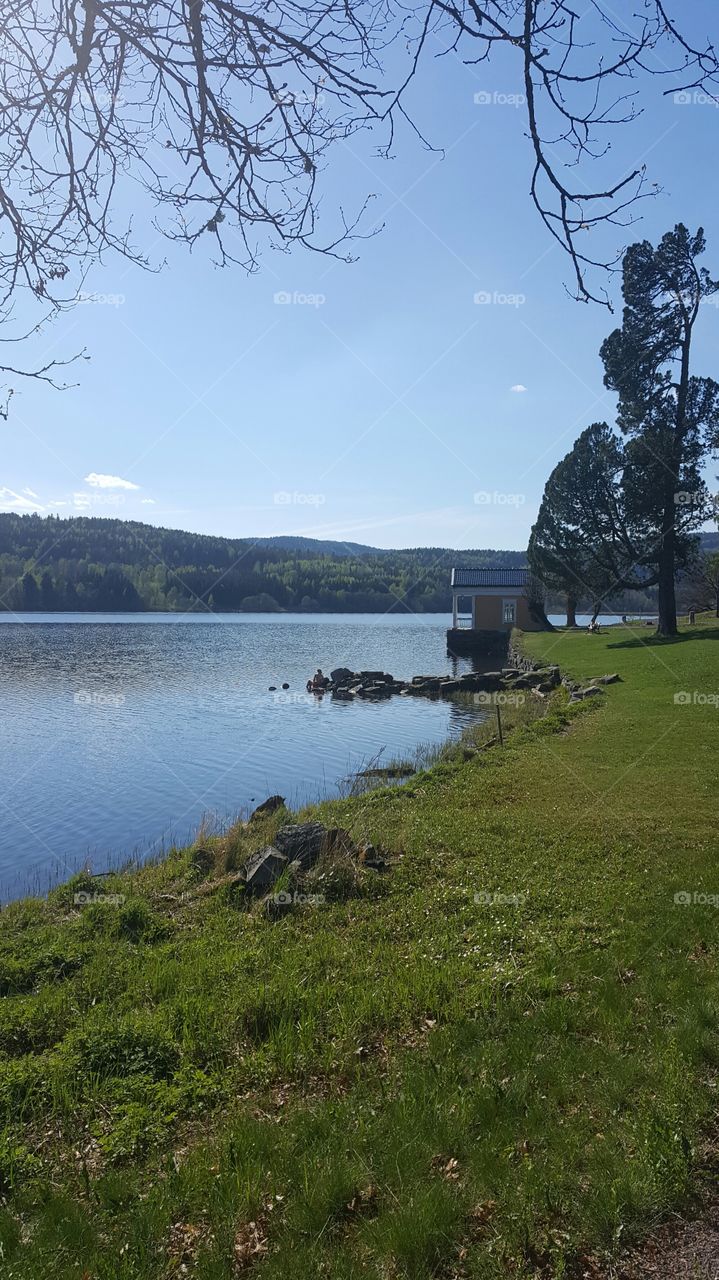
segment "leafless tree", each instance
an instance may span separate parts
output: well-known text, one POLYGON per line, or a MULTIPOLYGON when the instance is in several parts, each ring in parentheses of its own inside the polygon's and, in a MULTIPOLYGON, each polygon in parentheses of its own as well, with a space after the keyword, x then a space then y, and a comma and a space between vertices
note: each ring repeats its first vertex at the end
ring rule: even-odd
POLYGON ((612 258, 588 249, 589 233, 603 225, 630 221, 636 201, 652 190, 642 165, 596 184, 592 170, 605 174, 611 133, 637 116, 646 79, 669 77, 663 91, 714 91, 718 60, 710 37, 696 43, 680 29, 660 0, 641 0, 618 16, 598 0, 574 8, 570 0, 252 0, 242 8, 233 0, 0 0, 0 302, 22 288, 47 305, 73 295, 88 264, 110 249, 144 264, 150 255, 146 228, 138 238, 120 213, 125 180, 138 180, 154 202, 157 232, 188 244, 211 240, 217 260, 254 267, 264 240, 284 249, 294 243, 345 256, 363 210, 342 214, 327 232, 319 217, 319 174, 328 149, 368 124, 387 129, 380 148, 390 150, 399 120, 412 120, 410 87, 426 57, 440 52, 482 67, 504 48, 517 61, 534 160, 528 182, 531 197, 550 234, 570 256, 576 297, 607 301, 606 294, 591 283, 594 269, 612 258))

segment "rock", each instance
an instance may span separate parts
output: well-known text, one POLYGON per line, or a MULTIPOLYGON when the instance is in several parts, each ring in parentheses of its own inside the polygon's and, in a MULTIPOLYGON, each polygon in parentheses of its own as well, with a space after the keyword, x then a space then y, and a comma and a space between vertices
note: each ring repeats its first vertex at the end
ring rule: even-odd
POLYGON ((274 846, 268 846, 259 850, 250 856, 245 868, 245 879, 248 889, 252 892, 264 892, 274 884, 288 865, 288 858, 274 846))
POLYGON ((604 685, 612 684, 620 681, 622 679, 618 673, 613 673, 611 674, 606 674, 600 678, 600 683, 604 685))
POLYGON ((553 682, 546 680, 548 681, 543 681, 538 685, 534 691, 544 695, 553 692, 555 686, 553 682))
POLYGON ((370 843, 364 843, 359 852, 359 860, 362 865, 370 869, 381 870, 385 868, 386 863, 380 852, 370 843))
POLYGON ((522 674, 521 669, 513 667, 502 668, 501 674, 503 678, 516 677, 522 674))
POLYGON ((449 679, 441 682, 439 688, 440 693, 444 696, 467 690, 467 686, 462 684, 459 680, 453 680, 449 679))
POLYGON ((354 699, 354 695, 351 690, 344 688, 335 688, 332 692, 332 699, 337 700, 351 701, 354 699))
POLYGON ((280 828, 275 837, 275 847, 289 860, 298 862, 304 871, 309 869, 319 858, 322 853, 327 831, 323 824, 315 822, 286 825, 280 828))
POLYGON ((366 682, 374 682, 381 679, 384 679, 384 672, 380 671, 359 671, 360 679, 366 682))
POLYGON ((285 798, 277 794, 269 797, 253 810, 248 821, 251 822, 257 819, 270 815, 285 804, 285 798))
POLYGON ((277 687, 273 685, 268 687, 268 691, 275 692, 277 687))
POLYGON ((411 683, 413 686, 417 686, 425 684, 428 682, 436 681, 438 682, 439 678, 434 676, 425 675, 413 676, 411 683))
POLYGON ((497 692, 501 687, 501 678, 499 673, 466 673, 465 676, 460 677, 461 685, 463 691, 474 692, 497 692))
POLYGON ((391 696, 392 689, 382 682, 364 687, 362 692, 364 697, 375 698, 385 698, 391 696))
POLYGON ((324 833, 324 838, 322 844, 322 853, 340 852, 354 857, 358 856, 359 851, 350 834, 345 828, 328 828, 324 833))
POLYGON ((282 687, 283 690, 287 690, 291 687, 290 686, 288 682, 283 682, 282 687))
POLYGON ((333 684, 341 684, 354 679, 354 673, 349 668, 341 667, 330 672, 330 679, 333 684))
POLYGON ((532 687, 534 682, 532 680, 526 673, 520 677, 514 678, 506 682, 504 687, 517 690, 528 689, 532 687))

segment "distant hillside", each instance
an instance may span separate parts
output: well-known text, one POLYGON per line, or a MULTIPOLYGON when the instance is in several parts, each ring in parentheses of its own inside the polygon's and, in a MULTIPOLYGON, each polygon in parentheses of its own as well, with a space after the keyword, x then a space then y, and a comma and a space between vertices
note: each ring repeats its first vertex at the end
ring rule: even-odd
POLYGON ((259 537, 251 540, 253 545, 273 549, 314 554, 336 555, 343 558, 369 555, 380 556, 392 553, 386 550, 359 543, 328 540, 320 540, 307 537, 284 535, 269 537, 259 537))
POLYGON ((291 537, 248 539, 219 538, 128 521, 87 517, 65 518, 0 513, 0 599, 5 610, 138 610, 376 612, 447 612, 451 608, 450 571, 452 565, 520 566, 526 562, 523 552, 481 549, 460 552, 445 548, 386 550, 356 544, 291 537))
MULTIPOLYGON (((527 562, 524 552, 492 549, 455 550, 446 548, 379 549, 361 544, 287 536, 252 539, 229 539, 152 526, 138 522, 86 517, 66 518, 0 513, 0 605, 11 611, 164 611, 448 612, 451 608, 450 567, 520 567, 527 562)), ((633 592, 614 601, 616 609, 654 609, 654 594, 633 592)), ((703 534, 705 549, 719 548, 719 534, 703 534)))

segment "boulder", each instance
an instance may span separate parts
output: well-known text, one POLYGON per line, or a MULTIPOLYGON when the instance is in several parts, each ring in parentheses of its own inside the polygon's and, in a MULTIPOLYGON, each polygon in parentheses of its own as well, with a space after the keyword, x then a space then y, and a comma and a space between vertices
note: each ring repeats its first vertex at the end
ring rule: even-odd
POLYGON ((600 678, 600 683, 604 685, 612 684, 620 681, 622 679, 618 673, 612 673, 610 674, 606 674, 600 678))
POLYGON ((459 680, 453 680, 449 679, 441 682, 439 689, 440 693, 444 696, 467 690, 467 686, 462 684, 459 680))
POLYGON ((268 846, 259 850, 250 856, 245 868, 245 879, 247 887, 251 892, 264 892, 271 887, 278 879, 287 866, 288 858, 274 846, 268 846))
POLYGON ((354 699, 354 695, 352 691, 346 688, 340 688, 342 687, 333 689, 332 694, 332 699, 337 700, 351 701, 354 699))
POLYGON ((289 860, 298 862, 303 870, 307 870, 316 863, 323 851, 327 830, 321 822, 307 822, 283 826, 277 833, 275 839, 275 848, 289 860))
POLYGON ((330 672, 330 680, 334 685, 345 683, 349 681, 353 681, 355 677, 354 673, 349 668, 341 667, 330 672))
POLYGON ((596 695, 600 695, 603 691, 601 688, 595 685, 591 685, 585 688, 578 688, 572 691, 570 701, 579 701, 596 695))
POLYGON ((385 673, 381 671, 359 671, 359 677, 364 681, 374 682, 381 679, 384 679, 385 673))
POLYGON ((555 686, 552 681, 545 680, 537 685, 534 691, 543 694, 548 694, 552 692, 555 686))
POLYGON ((350 834, 346 829, 337 827, 338 828, 328 828, 324 833, 322 848, 322 853, 340 852, 354 857, 358 856, 359 851, 350 834))
POLYGON ((285 805, 285 798, 278 794, 269 797, 254 809, 249 818, 249 822, 269 815, 285 805))
POLYGON ((467 673, 460 678, 461 684, 463 691, 474 692, 497 692, 501 687, 501 678, 498 673, 467 673))

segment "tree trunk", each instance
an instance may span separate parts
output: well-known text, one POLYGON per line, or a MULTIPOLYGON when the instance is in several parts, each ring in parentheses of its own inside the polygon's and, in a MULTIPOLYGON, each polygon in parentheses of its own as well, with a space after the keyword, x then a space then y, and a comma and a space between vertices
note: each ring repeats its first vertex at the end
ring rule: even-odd
POLYGON ((576 619, 576 597, 568 594, 566 600, 566 626, 569 628, 576 628, 577 624, 576 619))
POLYGON ((592 624, 596 623, 597 618, 599 614, 601 607, 601 600, 594 602, 592 615, 591 622, 592 624))
POLYGON ((677 623, 675 587, 675 539, 674 520, 675 510, 672 493, 672 507, 670 511, 665 510, 664 525, 658 559, 658 621, 657 634, 663 636, 675 636, 678 632, 677 623))

